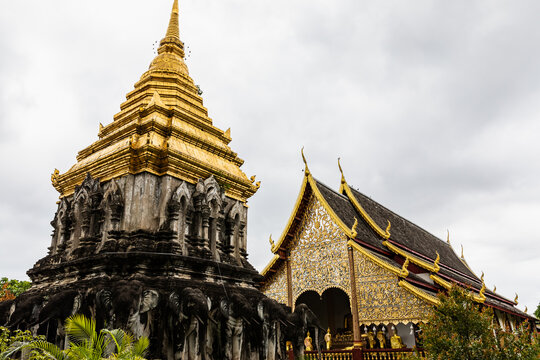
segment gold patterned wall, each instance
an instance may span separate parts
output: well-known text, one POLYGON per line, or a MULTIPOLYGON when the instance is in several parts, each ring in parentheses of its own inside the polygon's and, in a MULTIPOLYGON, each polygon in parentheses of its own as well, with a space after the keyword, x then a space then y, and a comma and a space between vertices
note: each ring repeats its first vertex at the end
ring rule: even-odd
POLYGON ((287 279, 286 264, 282 263, 281 267, 279 268, 277 272, 270 276, 261 290, 266 296, 279 302, 287 305, 287 279))
POLYGON ((354 252, 357 286, 359 323, 368 325, 372 323, 378 324, 383 323, 383 324, 403 322, 403 323, 425 321, 432 310, 433 306, 415 296, 398 285, 398 277, 373 262, 357 251, 354 252))
POLYGON ((350 282, 348 265, 347 238, 340 228, 336 225, 320 202, 313 195, 301 224, 290 246, 290 257, 292 273, 293 303, 304 292, 309 290, 316 291, 320 296, 327 288, 338 288, 344 291, 350 298, 350 282))

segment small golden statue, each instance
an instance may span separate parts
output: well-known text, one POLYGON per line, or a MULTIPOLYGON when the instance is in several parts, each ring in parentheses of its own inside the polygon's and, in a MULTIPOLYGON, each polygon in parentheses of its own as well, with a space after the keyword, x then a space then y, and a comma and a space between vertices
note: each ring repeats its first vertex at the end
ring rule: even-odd
POLYGON ((304 339, 305 351, 313 351, 312 337, 311 339, 310 334, 308 330, 307 335, 308 336, 304 339))
POLYGON ((390 341, 391 347, 393 349, 400 349, 404 347, 404 345, 400 336, 396 333, 391 337, 390 341))
POLYGON ((374 349, 376 343, 374 334, 371 332, 369 332, 367 333, 369 346, 370 349, 374 349))
POLYGON ((377 340, 379 341, 379 345, 381 349, 386 348, 386 338, 383 332, 382 331, 378 331, 377 334, 377 340))
POLYGON ((324 339, 326 343, 326 349, 329 350, 330 350, 332 343, 332 337, 330 332, 330 328, 328 328, 326 335, 325 333, 324 339))

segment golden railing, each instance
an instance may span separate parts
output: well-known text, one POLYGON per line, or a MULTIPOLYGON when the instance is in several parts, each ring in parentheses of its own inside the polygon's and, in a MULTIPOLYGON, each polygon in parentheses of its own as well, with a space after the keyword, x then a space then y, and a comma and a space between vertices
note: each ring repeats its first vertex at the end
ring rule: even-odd
POLYGON ((421 349, 359 349, 357 350, 324 350, 319 353, 316 351, 305 351, 304 359, 307 360, 405 360, 414 350, 422 359, 426 359, 425 352, 421 349))

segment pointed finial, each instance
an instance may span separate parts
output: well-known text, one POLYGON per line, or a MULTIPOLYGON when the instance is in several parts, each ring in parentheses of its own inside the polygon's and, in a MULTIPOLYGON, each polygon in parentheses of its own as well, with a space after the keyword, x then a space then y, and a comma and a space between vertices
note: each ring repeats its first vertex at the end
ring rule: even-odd
POLYGON ((354 217, 354 223, 351 229, 351 234, 353 238, 356 238, 357 233, 356 228, 357 230, 358 221, 356 217, 354 217))
POLYGON ((408 256, 403 264, 402 268, 400 272, 399 276, 405 278, 408 276, 409 272, 407 268, 409 264, 409 259, 408 256))
POLYGON ((272 252, 275 246, 274 240, 272 239, 272 235, 270 235, 269 240, 271 247, 272 252))
POLYGON ((231 131, 230 127, 225 131, 224 136, 230 139, 231 137, 231 131))
POLYGON ((55 168, 52 174, 51 175, 51 181, 52 185, 56 188, 58 185, 59 170, 55 168))
POLYGON ((305 165, 305 174, 307 177, 310 173, 305 156, 304 157, 304 153, 303 151, 304 147, 301 148, 301 153, 303 161, 305 165))
POLYGON ((346 182, 342 168, 340 164, 340 158, 338 158, 338 165, 341 175, 341 183, 343 184, 347 183, 346 182))
POLYGON ((387 226, 385 230, 385 235, 386 233, 385 237, 387 240, 390 236, 391 223, 388 219, 387 221, 387 226))
POLYGON ((447 228, 447 242, 450 246, 450 238, 449 231, 447 228))
POLYGON ((439 263, 440 261, 440 255, 437 251, 436 254, 436 258, 434 262, 434 267, 437 273, 440 269, 439 263))
POLYGON ((526 305, 525 308, 524 312, 527 313, 528 311, 528 309, 526 305))
POLYGON ((254 183, 256 178, 256 175, 254 175, 250 177, 251 184, 252 183, 254 183))
POLYGON ((179 30, 179 15, 178 0, 174 0, 170 19, 168 28, 166 33, 166 37, 174 37, 178 39, 180 39, 179 30))
POLYGON ((518 295, 517 292, 514 300, 514 302, 517 306, 518 302, 518 295))
POLYGON ((497 285, 494 285, 493 292, 496 292, 497 287, 495 286, 497 285))
POLYGON ((484 273, 482 270, 481 275, 481 281, 484 282, 484 273))
POLYGON ((461 243, 461 259, 464 260, 464 253, 463 246, 461 243))

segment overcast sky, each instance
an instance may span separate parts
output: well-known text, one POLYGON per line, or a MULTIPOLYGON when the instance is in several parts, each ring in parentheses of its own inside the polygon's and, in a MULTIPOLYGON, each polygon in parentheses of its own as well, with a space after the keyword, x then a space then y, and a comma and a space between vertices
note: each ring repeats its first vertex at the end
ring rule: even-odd
MULTIPOLYGON (((339 156, 349 183, 370 197, 443 239, 448 228, 456 253, 463 244, 467 261, 478 275, 484 270, 487 286, 512 299, 517 291, 521 308, 533 312, 540 299, 540 141, 540 1, 490 1, 228 0, 180 0, 181 38, 189 48, 188 65, 192 79, 204 90, 203 99, 216 126, 224 130, 231 127, 233 149, 246 161, 242 168, 248 176, 256 174, 263 186, 249 201, 248 244, 251 261, 260 271, 270 259, 268 236, 279 237, 292 210, 303 177, 300 147, 304 147, 313 176, 338 190, 340 177, 336 162, 339 156)), ((0 234, 0 276, 25 279, 25 272, 47 252, 58 195, 49 181, 54 167, 65 173, 75 162, 76 153, 97 140, 99 123, 109 124, 120 105, 155 55, 155 43, 164 36, 173 0, 82 0, 0 0, 0 234)))

